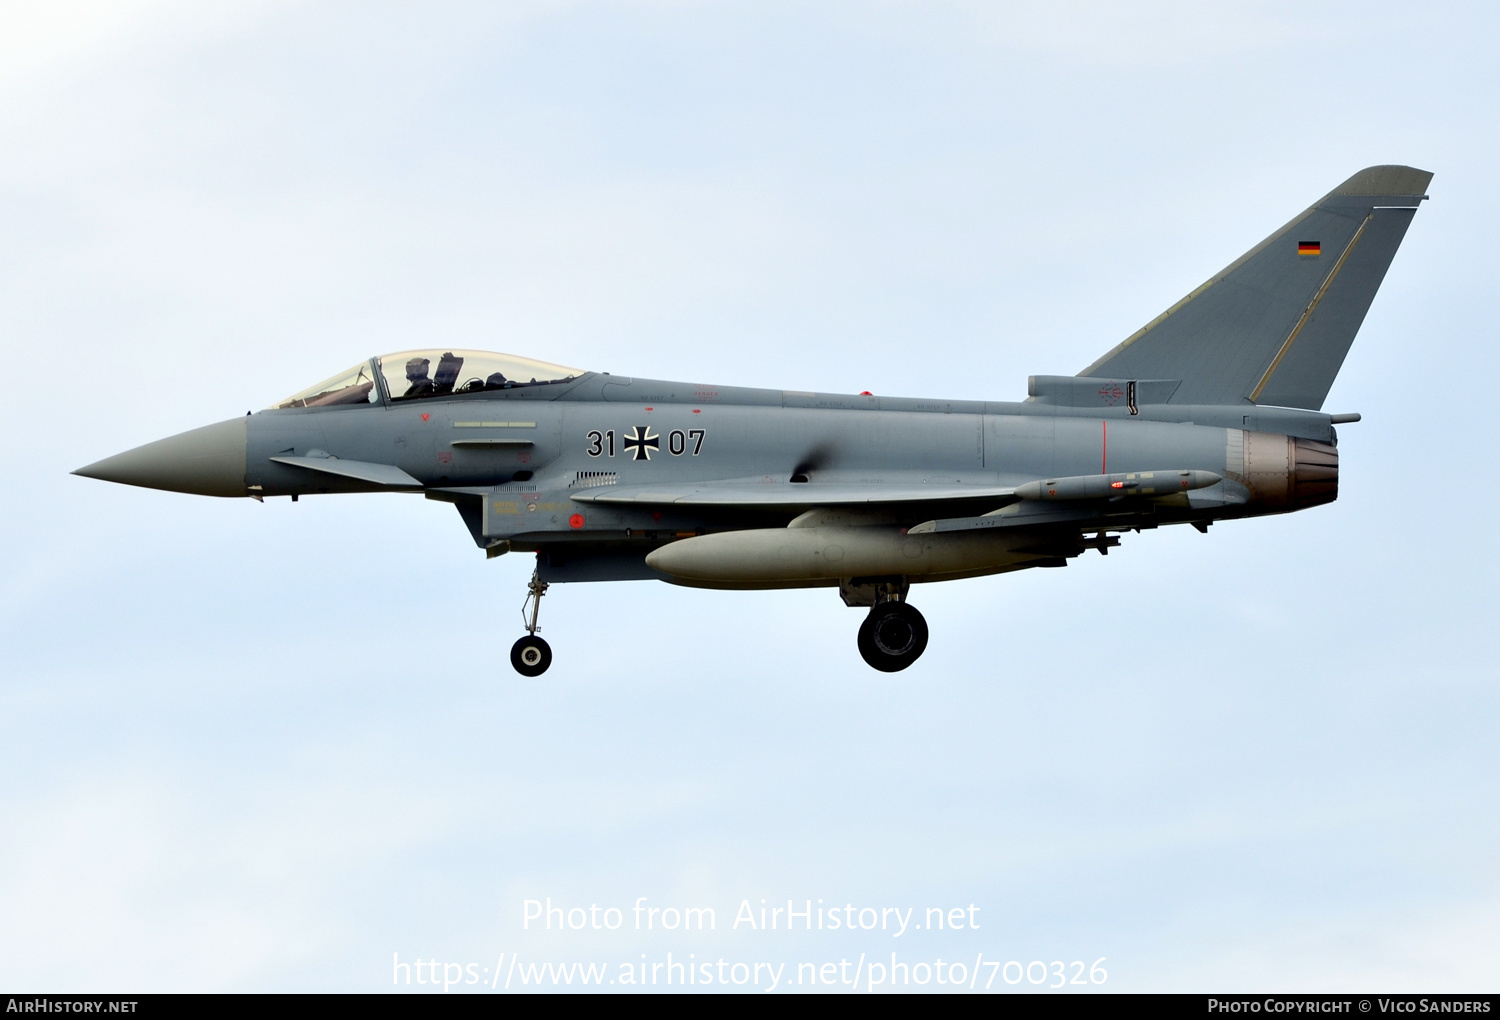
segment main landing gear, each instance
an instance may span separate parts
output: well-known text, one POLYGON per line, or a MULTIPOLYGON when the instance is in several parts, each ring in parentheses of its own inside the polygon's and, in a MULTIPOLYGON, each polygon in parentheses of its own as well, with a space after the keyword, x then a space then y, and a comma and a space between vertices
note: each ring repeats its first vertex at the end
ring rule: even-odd
POLYGON ((859 629, 857 642, 860 653, 868 665, 882 672, 898 672, 908 667, 921 656, 928 643, 928 629, 922 614, 905 602, 910 583, 903 577, 854 578, 840 579, 839 593, 846 606, 870 608, 859 629))
POLYGON ((870 613, 859 626, 859 654, 864 655, 864 660, 884 673, 900 672, 919 658, 927 648, 927 622, 915 608, 901 601, 881 601, 870 607, 870 613))
POLYGON ((858 630, 858 648, 863 658, 871 667, 884 672, 895 672, 906 669, 921 656, 928 642, 928 630, 925 620, 920 612, 908 604, 896 601, 884 601, 874 604, 858 630))
POLYGON ((552 654, 549 644, 537 635, 540 600, 549 587, 547 583, 540 580, 539 571, 534 571, 528 586, 528 594, 523 607, 523 621, 528 634, 517 641, 512 647, 510 655, 511 662, 516 671, 524 676, 535 677, 545 672, 551 664, 552 654))

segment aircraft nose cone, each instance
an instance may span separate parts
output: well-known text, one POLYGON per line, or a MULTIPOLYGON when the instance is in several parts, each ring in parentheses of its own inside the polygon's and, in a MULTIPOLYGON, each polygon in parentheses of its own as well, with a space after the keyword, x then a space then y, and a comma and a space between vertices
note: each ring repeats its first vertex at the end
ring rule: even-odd
POLYGON ((218 496, 246 496, 246 444, 247 418, 241 417, 189 431, 135 448, 78 469, 72 474, 125 484, 188 493, 218 496))

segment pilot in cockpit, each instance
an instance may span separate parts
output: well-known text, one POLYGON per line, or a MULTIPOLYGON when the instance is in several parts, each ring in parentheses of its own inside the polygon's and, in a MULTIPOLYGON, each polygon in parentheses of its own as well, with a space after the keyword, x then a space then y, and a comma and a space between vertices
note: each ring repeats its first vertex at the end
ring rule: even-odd
POLYGON ((406 365, 406 376, 410 385, 402 397, 407 398, 426 396, 434 392, 435 386, 428 374, 430 362, 427 358, 416 357, 409 360, 406 365))

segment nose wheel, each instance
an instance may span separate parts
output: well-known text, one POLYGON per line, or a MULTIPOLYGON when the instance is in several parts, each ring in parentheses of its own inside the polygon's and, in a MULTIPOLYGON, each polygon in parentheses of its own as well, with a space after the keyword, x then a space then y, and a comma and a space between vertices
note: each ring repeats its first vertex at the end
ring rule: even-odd
POLYGON ((887 601, 875 604, 858 630, 858 647, 862 657, 871 667, 884 672, 896 672, 907 668, 921 656, 928 642, 928 629, 922 614, 913 607, 903 602, 887 601))
POLYGON ((551 664, 552 654, 550 647, 544 639, 534 635, 527 635, 518 640, 512 647, 510 655, 511 662, 516 671, 525 677, 536 677, 545 672, 551 664))
POLYGON ((540 602, 548 587, 547 583, 540 580, 538 572, 534 571, 528 586, 528 594, 523 606, 523 623, 528 633, 513 644, 510 654, 512 667, 523 676, 532 677, 539 676, 549 668, 552 660, 552 653, 549 644, 537 635, 540 602))

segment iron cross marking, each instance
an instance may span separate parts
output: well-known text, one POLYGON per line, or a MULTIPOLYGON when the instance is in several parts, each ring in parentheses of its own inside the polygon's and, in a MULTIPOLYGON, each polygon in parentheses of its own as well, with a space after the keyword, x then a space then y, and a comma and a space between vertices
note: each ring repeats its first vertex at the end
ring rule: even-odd
POLYGON ((654 433, 649 426, 633 426, 631 432, 623 437, 623 447, 625 451, 634 453, 634 460, 639 461, 643 460, 650 461, 651 451, 660 451, 659 436, 654 433))

